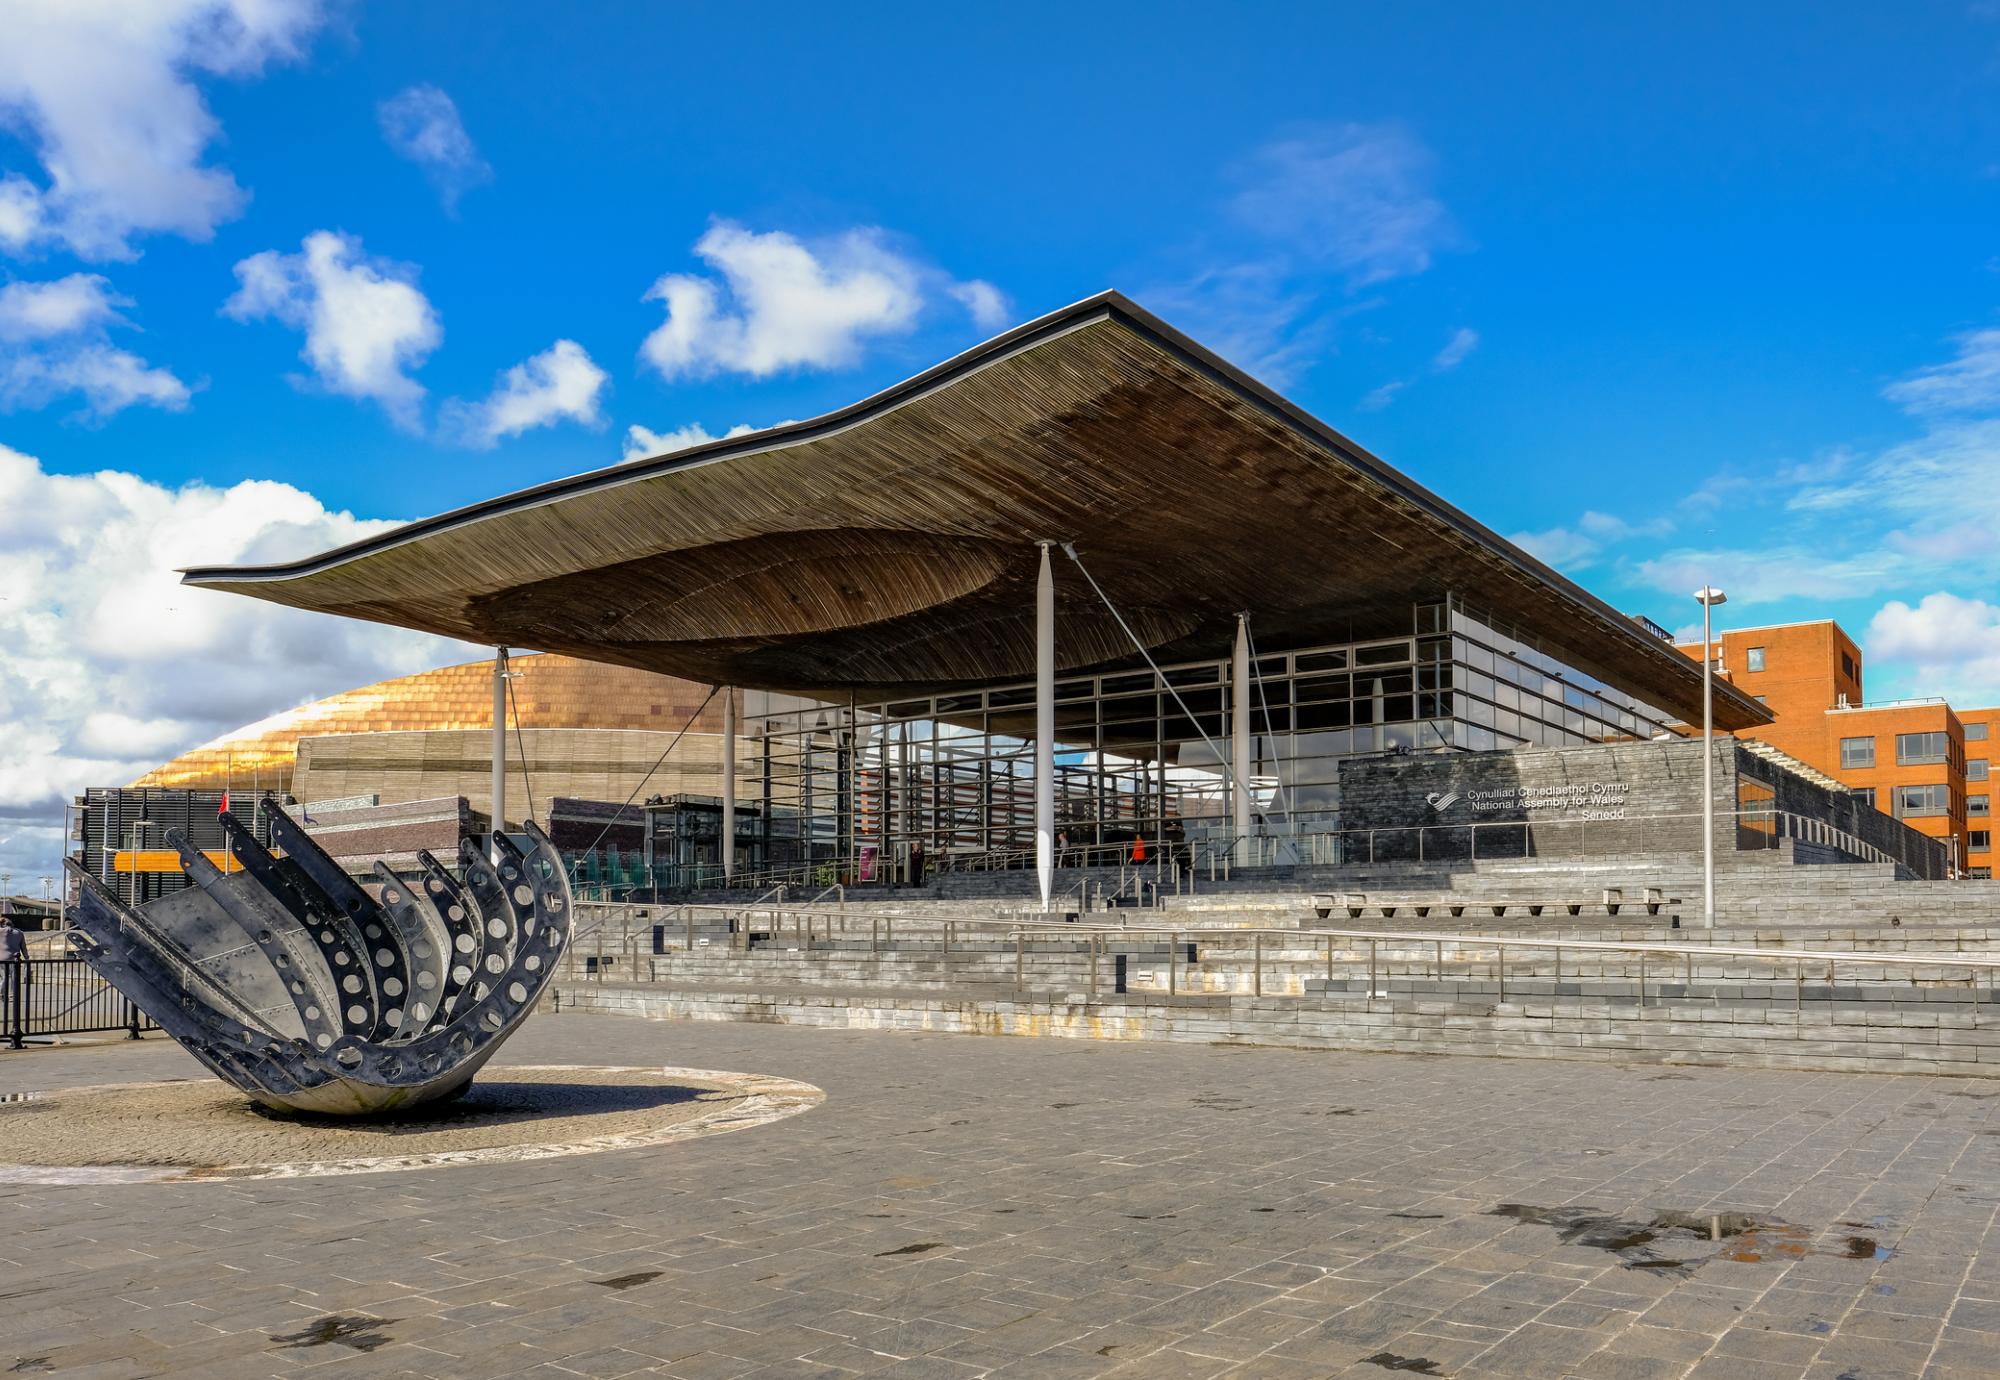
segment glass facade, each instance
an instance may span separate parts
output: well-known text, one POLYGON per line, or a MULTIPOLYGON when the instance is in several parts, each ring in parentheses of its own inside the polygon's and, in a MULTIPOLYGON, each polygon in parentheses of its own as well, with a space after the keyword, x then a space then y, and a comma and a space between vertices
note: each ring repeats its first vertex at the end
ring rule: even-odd
MULTIPOLYGON (((1248 771, 1254 832, 1284 839, 1339 829, 1339 762, 1370 753, 1479 751, 1651 738, 1667 731, 1670 717, 1565 665, 1476 611, 1455 602, 1415 606, 1402 635, 1290 650, 1256 649, 1248 694, 1252 759, 1248 771)), ((1031 853, 1034 846, 1034 686, 1027 682, 894 702, 811 708, 749 720, 761 781, 762 859, 769 868, 839 860, 861 881, 904 866, 918 842, 934 866, 951 858, 1031 853)), ((1143 842, 1153 846, 1230 836, 1231 666, 1227 659, 1058 679, 1056 685, 1056 828, 1068 862, 1143 842)))

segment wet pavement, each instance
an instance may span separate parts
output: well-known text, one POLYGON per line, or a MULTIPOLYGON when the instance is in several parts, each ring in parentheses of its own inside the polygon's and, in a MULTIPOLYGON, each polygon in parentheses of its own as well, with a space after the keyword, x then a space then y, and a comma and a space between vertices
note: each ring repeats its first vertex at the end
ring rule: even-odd
MULTIPOLYGON (((1775 1072, 661 1023, 567 1014, 537 1016, 504 1051, 510 1063, 656 1063, 783 1075, 825 1088, 824 1105, 780 1122, 698 1140, 576 1158, 330 1179, 0 1190, 0 1375, 234 1376, 1117 1377, 1471 1376, 1875 1380, 2000 1374, 2000 1088, 1979 1080, 1775 1072)), ((0 1055, 0 1094, 193 1074, 177 1048, 154 1041, 0 1055)))

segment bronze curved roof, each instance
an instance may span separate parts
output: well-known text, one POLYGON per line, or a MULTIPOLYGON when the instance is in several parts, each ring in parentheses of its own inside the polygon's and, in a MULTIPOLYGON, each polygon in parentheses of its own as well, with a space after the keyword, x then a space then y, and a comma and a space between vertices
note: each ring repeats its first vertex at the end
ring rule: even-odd
MULTIPOLYGON (((176 756, 131 783, 132 787, 290 791, 300 739, 333 735, 450 729, 491 729, 493 661, 489 660, 452 665, 352 689, 254 722, 176 756)), ((670 731, 687 722, 706 697, 708 687, 673 678, 559 655, 514 657, 511 696, 519 723, 524 729, 616 729, 670 731)), ((716 733, 724 723, 720 700, 703 710, 695 731, 716 733)))
MULTIPOLYGON (((1601 601, 1115 292, 1102 294, 1007 332, 884 392, 822 417, 542 484, 285 565, 189 569, 187 583, 491 644, 532 647, 707 681, 808 694, 882 696, 1032 675, 1036 541, 1070 542, 1155 655, 1186 659, 1227 654, 1237 610, 1249 610, 1259 644, 1270 649, 1375 635, 1385 613, 1406 623, 1409 603, 1455 592, 1579 669, 1688 719, 1699 720, 1699 667, 1601 601)), ((1065 670, 1136 663, 1130 644, 1068 560, 1057 556, 1058 659, 1065 670)), ((1744 728, 1770 718, 1749 696, 1717 685, 1717 725, 1744 728)))

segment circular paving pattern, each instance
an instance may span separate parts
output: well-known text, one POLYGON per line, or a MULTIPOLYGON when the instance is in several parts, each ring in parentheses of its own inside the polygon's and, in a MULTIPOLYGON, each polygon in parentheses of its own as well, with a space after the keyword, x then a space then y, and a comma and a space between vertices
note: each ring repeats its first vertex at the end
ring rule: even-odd
POLYGON ((390 1121, 270 1113, 219 1081, 203 1079, 74 1088, 21 1096, 0 1104, 0 1183, 56 1184, 221 1181, 380 1172, 526 1160, 640 1147, 755 1126, 809 1109, 825 1097, 816 1086, 761 1075, 669 1067, 548 1065, 492 1068, 459 1100, 417 1108, 390 1121))

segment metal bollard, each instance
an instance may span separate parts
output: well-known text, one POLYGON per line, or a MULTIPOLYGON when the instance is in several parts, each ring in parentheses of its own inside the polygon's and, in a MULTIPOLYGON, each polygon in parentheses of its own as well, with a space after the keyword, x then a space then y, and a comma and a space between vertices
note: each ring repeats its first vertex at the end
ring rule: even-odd
POLYGON ((1024 990, 1024 935, 1017 930, 1016 939, 1016 962, 1015 983, 1017 992, 1024 990))
POLYGON ((1175 995, 1177 991, 1177 968, 1178 950, 1177 937, 1170 933, 1169 938, 1169 995, 1175 995))
POLYGON ((1262 996, 1262 935, 1260 931, 1253 935, 1253 995, 1262 996))

